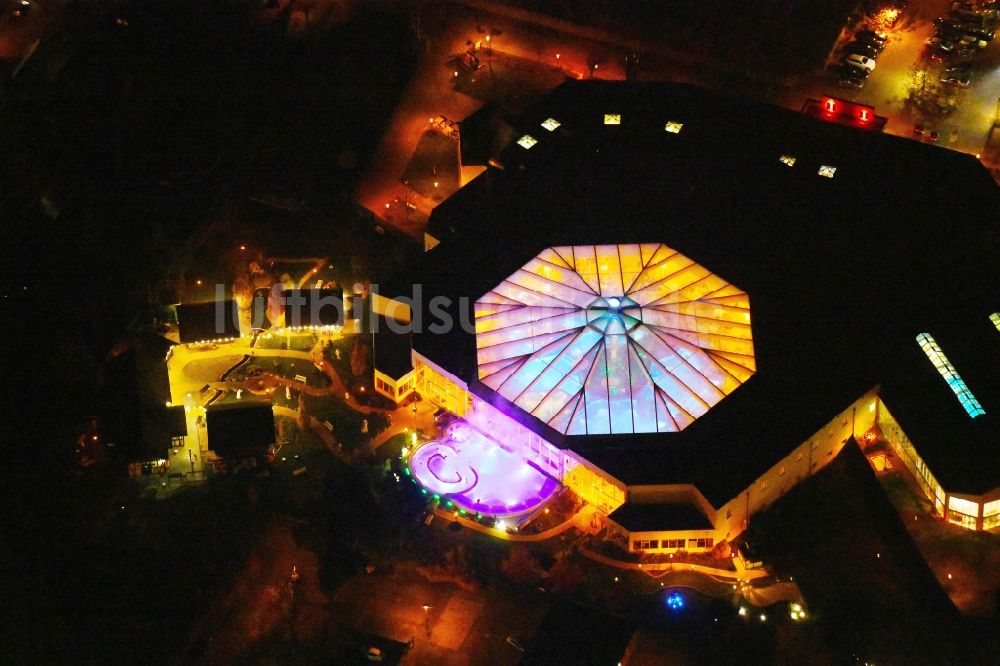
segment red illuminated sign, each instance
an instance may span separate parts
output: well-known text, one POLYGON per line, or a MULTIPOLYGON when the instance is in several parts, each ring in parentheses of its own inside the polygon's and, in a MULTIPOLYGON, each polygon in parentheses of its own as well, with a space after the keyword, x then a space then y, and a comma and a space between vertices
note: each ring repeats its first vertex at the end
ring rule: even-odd
POLYGON ((805 114, 825 121, 868 130, 881 131, 888 119, 876 115, 873 107, 868 106, 832 97, 824 97, 820 99, 807 99, 802 110, 805 114))

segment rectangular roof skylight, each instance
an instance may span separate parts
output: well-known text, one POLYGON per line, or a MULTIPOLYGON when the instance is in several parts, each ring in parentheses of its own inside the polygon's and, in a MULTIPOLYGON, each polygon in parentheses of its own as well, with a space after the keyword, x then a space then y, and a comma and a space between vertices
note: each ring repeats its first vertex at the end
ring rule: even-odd
POLYGON ((915 338, 921 348, 955 394, 962 406, 971 418, 984 415, 985 411, 947 358, 934 339, 929 333, 921 333, 915 338))
POLYGON ((551 132, 558 128, 561 124, 555 119, 550 117, 540 124, 542 127, 551 132))
POLYGON ((836 167, 827 165, 820 166, 818 171, 818 175, 829 178, 833 178, 836 171, 836 167))
POLYGON ((665 125, 665 131, 669 133, 673 133, 675 134, 679 133, 683 127, 683 123, 678 122, 674 121, 668 121, 665 125))
POLYGON ((989 315, 990 321, 994 324, 998 331, 1000 331, 1000 312, 995 312, 989 315))
POLYGON ((529 149, 534 146, 537 142, 535 138, 531 136, 526 134, 520 138, 517 142, 520 146, 526 149, 529 149))
POLYGON ((621 114, 604 114, 604 125, 619 125, 621 122, 621 114))

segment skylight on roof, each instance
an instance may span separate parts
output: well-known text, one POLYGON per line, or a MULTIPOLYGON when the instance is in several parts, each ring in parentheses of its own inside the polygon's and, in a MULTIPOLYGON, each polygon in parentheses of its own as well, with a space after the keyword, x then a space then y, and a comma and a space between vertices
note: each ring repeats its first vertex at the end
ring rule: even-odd
POLYGON ((781 155, 778 160, 783 164, 790 167, 794 166, 796 162, 796 157, 789 155, 781 155))
POLYGON ((665 125, 665 132, 671 133, 678 134, 683 127, 683 123, 678 122, 674 121, 668 121, 665 125))
POLYGON ((542 127, 551 132, 561 126, 559 122, 553 118, 550 117, 540 124, 542 127))
POLYGON ((821 165, 818 171, 818 175, 828 178, 833 178, 836 172, 836 167, 827 165, 821 165))
POLYGON ((537 143, 537 139, 536 139, 530 135, 526 134, 517 141, 518 145, 522 146, 523 148, 528 149, 532 148, 537 143))
POLYGON ((927 333, 922 333, 917 336, 916 340, 928 358, 944 379, 956 396, 968 415, 972 418, 985 414, 985 411, 950 362, 931 335, 927 333))
POLYGON ((1000 312, 995 312, 989 315, 990 321, 994 324, 998 331, 1000 331, 1000 312))
POLYGON ((621 114, 604 114, 604 125, 619 125, 621 122, 621 114))
POLYGON ((756 373, 748 294, 695 262, 661 243, 563 246, 547 248, 475 302, 475 319, 478 374, 480 381, 519 408, 565 435, 680 432, 756 373))

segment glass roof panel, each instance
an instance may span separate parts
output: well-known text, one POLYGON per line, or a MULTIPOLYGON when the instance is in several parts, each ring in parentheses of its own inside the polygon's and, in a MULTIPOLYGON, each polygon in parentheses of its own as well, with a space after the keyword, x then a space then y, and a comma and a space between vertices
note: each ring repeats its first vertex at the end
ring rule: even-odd
POLYGON ((480 379, 507 399, 562 433, 571 434, 666 432, 681 430, 754 375, 755 363, 747 293, 661 243, 549 247, 475 303, 477 356, 480 379))

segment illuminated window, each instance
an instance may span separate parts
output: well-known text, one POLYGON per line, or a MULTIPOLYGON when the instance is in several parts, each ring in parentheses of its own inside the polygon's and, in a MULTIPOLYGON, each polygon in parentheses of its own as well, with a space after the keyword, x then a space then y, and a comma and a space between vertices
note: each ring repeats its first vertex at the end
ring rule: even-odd
POLYGON ((679 134, 683 126, 683 123, 672 121, 667 121, 665 127, 665 131, 670 133, 679 134))
POLYGON ((604 114, 604 125, 619 125, 621 122, 621 114, 604 114))
POLYGON ((525 149, 531 149, 537 142, 535 138, 530 135, 525 134, 516 142, 525 149))
POLYGON ((996 312, 989 315, 990 321, 994 324, 998 331, 1000 331, 1000 312, 996 312))
POLYGON ((789 155, 781 155, 778 160, 783 164, 790 167, 794 166, 796 162, 796 157, 789 155))
POLYGON ((978 516, 979 512, 979 504, 975 502, 952 496, 953 497, 949 497, 948 505, 950 509, 971 516, 978 516))
POLYGON ((828 178, 833 178, 836 171, 836 167, 827 165, 821 165, 818 171, 818 175, 828 178))
POLYGON ((1000 499, 988 502, 983 505, 983 529, 988 530, 1000 525, 1000 499))
POLYGON ((681 431, 754 374, 755 366, 748 294, 683 255, 659 243, 640 244, 564 246, 546 249, 474 303, 479 380, 508 400, 561 433, 572 435, 681 431))
POLYGON ((542 127, 551 132, 561 126, 559 122, 553 118, 550 117, 540 124, 542 127))
POLYGON ((931 335, 927 333, 920 333, 916 339, 921 348, 955 394, 962 406, 971 418, 986 414, 984 410, 950 362, 931 335))

